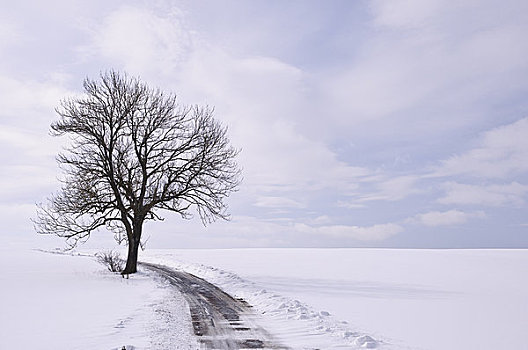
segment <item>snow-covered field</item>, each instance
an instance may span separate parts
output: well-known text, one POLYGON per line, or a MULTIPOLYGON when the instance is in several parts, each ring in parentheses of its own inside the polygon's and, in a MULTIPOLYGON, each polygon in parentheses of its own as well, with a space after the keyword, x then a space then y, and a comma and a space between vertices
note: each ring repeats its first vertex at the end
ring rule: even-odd
POLYGON ((84 350, 88 349, 99 350, 121 349, 125 344, 127 349, 198 349, 192 330, 190 316, 184 300, 162 284, 141 273, 127 280, 109 272, 91 257, 53 254, 22 248, 4 249, 0 249, 0 349, 84 350))
MULTIPOLYGON (((245 298, 262 316, 263 326, 293 348, 363 348, 375 346, 380 349, 526 349, 528 344, 525 335, 528 324, 528 250, 402 250, 380 249, 240 249, 218 250, 147 250, 140 253, 140 260, 161 263, 174 267, 183 268, 216 284, 231 294, 245 298)), ((0 349, 119 349, 124 345, 132 345, 137 349, 197 349, 184 300, 164 283, 145 273, 139 273, 126 280, 108 272, 90 257, 52 254, 12 247, 0 249, 0 262, 2 269, 0 276, 0 349)))
POLYGON ((219 285, 229 292, 243 297, 262 311, 270 313, 268 328, 291 342, 299 345, 307 342, 324 349, 332 345, 347 344, 347 340, 365 340, 361 336, 368 335, 381 342, 379 348, 446 350, 444 349, 528 349, 528 250, 408 250, 386 249, 235 249, 231 250, 146 250, 143 259, 183 267, 219 285), (305 330, 298 328, 304 324, 305 330))

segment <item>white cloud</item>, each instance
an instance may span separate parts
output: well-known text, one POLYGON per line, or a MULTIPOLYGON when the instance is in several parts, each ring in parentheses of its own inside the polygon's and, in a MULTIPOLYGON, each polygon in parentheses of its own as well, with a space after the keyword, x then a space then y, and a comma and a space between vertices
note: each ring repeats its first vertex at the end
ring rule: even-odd
POLYGON ((454 182, 450 182, 443 184, 447 194, 438 200, 439 203, 446 204, 472 205, 487 206, 517 206, 524 204, 524 198, 528 192, 528 186, 515 182, 509 184, 497 185, 482 185, 462 184, 454 182))
POLYGON ((254 205, 259 207, 272 208, 302 208, 306 206, 298 201, 288 198, 284 197, 280 197, 262 196, 264 197, 259 197, 254 205))
POLYGON ((26 234, 23 236, 29 239, 29 234, 33 232, 32 224, 30 218, 35 217, 35 204, 0 203, 0 220, 2 220, 3 229, 0 234, 12 234, 17 232, 26 234))
POLYGON ((256 217, 240 215, 235 215, 230 222, 218 222, 204 227, 199 220, 183 220, 173 217, 167 217, 163 224, 151 222, 149 222, 146 231, 153 232, 150 242, 154 245, 160 247, 174 246, 175 242, 179 242, 176 246, 193 248, 200 247, 223 247, 221 248, 245 247, 291 246, 295 244, 290 235, 293 230, 287 224, 267 221, 256 217))
POLYGON ((392 223, 382 224, 378 224, 370 226, 331 225, 314 227, 301 223, 298 223, 293 226, 298 231, 306 233, 331 236, 345 239, 350 238, 363 241, 377 241, 384 240, 399 233, 404 231, 403 227, 397 224, 392 223))
POLYGON ((30 149, 34 149, 39 143, 33 138, 36 136, 35 133, 24 131, 18 128, 8 127, 10 126, 1 125, 0 132, 0 144, 3 144, 3 146, 9 146, 19 148, 30 149))
POLYGON ((426 0, 417 2, 410 0, 397 0, 395 1, 375 0, 368 3, 375 16, 374 21, 376 25, 384 27, 391 27, 395 28, 402 27, 422 27, 434 17, 442 7, 442 0, 426 0))
POLYGON ((482 218, 486 215, 481 211, 469 213, 457 210, 441 211, 433 211, 416 215, 416 216, 406 221, 412 223, 416 222, 427 226, 445 226, 462 224, 473 218, 482 218))
POLYGON ((312 225, 327 225, 332 223, 333 221, 329 216, 325 215, 323 215, 316 217, 317 218, 307 220, 307 224, 312 225))
POLYGON ((513 123, 493 129, 483 134, 479 146, 467 152, 452 157, 442 162, 441 166, 435 170, 434 176, 443 176, 466 175, 475 177, 496 178, 506 178, 528 172, 528 118, 524 118, 513 123))
POLYGON ((1 18, 0 23, 0 49, 4 49, 4 48, 16 43, 22 39, 20 33, 19 29, 12 21, 7 18, 1 18))
POLYGON ((338 160, 336 154, 331 151, 322 143, 308 139, 299 133, 293 125, 280 120, 268 123, 258 120, 244 121, 244 134, 234 138, 234 142, 239 140, 243 150, 242 159, 248 184, 263 188, 271 188, 279 184, 286 188, 303 191, 314 191, 331 188, 338 189, 344 194, 355 192, 358 180, 370 173, 368 169, 350 166, 338 160))
POLYGON ((66 90, 52 79, 39 81, 20 78, 13 78, 3 74, 0 78, 0 104, 2 108, 0 112, 0 146, 2 150, 0 154, 0 192, 2 196, 0 202, 9 205, 8 203, 34 203, 42 200, 44 196, 48 195, 57 184, 56 178, 57 174, 56 164, 54 158, 60 149, 60 145, 65 141, 58 138, 52 138, 49 134, 49 124, 55 117, 54 109, 65 95, 66 90))
POLYGON ((416 184, 419 179, 419 176, 409 175, 404 176, 399 176, 382 180, 376 177, 376 185, 377 191, 366 195, 362 195, 357 201, 360 202, 364 202, 380 200, 387 201, 399 201, 411 195, 421 193, 421 191, 416 184))
POLYGON ((184 59, 192 43, 191 34, 184 26, 182 15, 174 6, 160 17, 150 9, 127 6, 123 6, 104 17, 102 24, 92 31, 92 44, 81 49, 86 54, 99 54, 123 67, 132 74, 147 74, 160 71, 167 73, 175 69, 184 59))
MULTIPOLYGON (((336 154, 320 139, 307 136, 302 131, 303 122, 312 118, 313 111, 309 111, 310 102, 304 94, 305 82, 305 73, 298 68, 271 57, 236 57, 223 50, 206 47, 196 49, 185 64, 182 74, 182 90, 199 101, 204 100, 215 105, 219 117, 228 122, 233 143, 243 149, 240 158, 244 168, 246 185, 265 190, 277 190, 279 186, 284 189, 291 190, 312 191, 327 188, 337 188, 344 193, 348 193, 357 188, 357 179, 369 175, 371 171, 363 167, 356 167, 339 160, 336 154)), ((319 123, 325 123, 322 116, 319 123)))
MULTIPOLYGON (((309 102, 305 93, 305 72, 274 57, 254 56, 236 56, 203 38, 195 40, 192 31, 185 26, 181 13, 177 10, 169 15, 140 8, 124 7, 108 15, 100 27, 94 30, 93 43, 91 47, 97 55, 118 62, 132 72, 154 77, 181 95, 184 103, 210 104, 215 106, 218 118, 228 123, 233 144, 243 150, 240 156, 240 161, 244 168, 245 185, 273 192, 288 190, 318 190, 324 188, 338 188, 344 193, 352 191, 356 186, 356 179, 371 173, 367 168, 351 166, 337 159, 337 155, 318 139, 312 139, 300 133, 302 123, 310 118, 309 102)), ((279 197, 281 193, 267 193, 269 197, 279 197)))
POLYGON ((403 140, 437 137, 443 132, 470 127, 485 120, 491 120, 493 106, 509 96, 524 93, 526 84, 523 78, 528 67, 528 62, 525 58, 528 52, 528 42, 524 39, 528 28, 527 4, 517 1, 508 1, 499 5, 492 1, 463 1, 456 4, 438 0, 420 1, 384 1, 369 2, 372 17, 368 40, 360 45, 352 64, 342 67, 336 75, 326 75, 320 91, 330 103, 332 124, 341 126, 341 131, 353 132, 360 126, 363 131, 367 126, 374 134, 386 129, 385 135, 403 140))
MULTIPOLYGON (((15 153, 20 157, 25 156, 33 157, 33 162, 38 163, 42 163, 44 157, 51 157, 57 154, 59 150, 60 139, 53 138, 46 134, 47 128, 38 131, 16 128, 0 124, 0 146, 5 150, 10 150, 15 153)), ((5 154, 0 157, 3 160, 4 164, 9 163, 4 157, 8 157, 16 162, 22 159, 12 158, 13 154, 5 154)))
POLYGON ((0 199, 0 203, 7 203, 11 201, 19 203, 21 201, 33 203, 44 200, 38 197, 48 195, 57 184, 55 171, 46 166, 26 165, 4 165, 0 170, 0 192, 2 196, 0 199))
POLYGON ((23 125, 27 129, 35 126, 48 125, 49 121, 54 115, 54 109, 62 98, 66 96, 67 90, 52 80, 40 81, 16 78, 15 79, 5 74, 0 75, 0 102, 2 106, 0 113, 3 124, 23 125))
POLYGON ((357 203, 356 201, 352 200, 350 201, 338 200, 336 204, 337 207, 350 209, 354 209, 365 208, 366 206, 365 204, 357 203))

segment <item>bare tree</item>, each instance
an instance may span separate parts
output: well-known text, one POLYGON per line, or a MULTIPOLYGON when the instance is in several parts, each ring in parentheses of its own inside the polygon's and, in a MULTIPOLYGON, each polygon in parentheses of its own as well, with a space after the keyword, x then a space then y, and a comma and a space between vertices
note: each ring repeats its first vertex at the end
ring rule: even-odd
POLYGON ((118 242, 126 241, 128 245, 128 258, 123 274, 136 273, 139 246, 141 242, 143 223, 148 220, 163 220, 158 210, 174 211, 184 218, 191 218, 193 207, 198 213, 203 223, 207 224, 218 218, 227 219, 225 198, 237 189, 240 179, 240 171, 235 161, 238 151, 231 146, 226 135, 226 128, 213 118, 213 109, 195 106, 189 107, 178 105, 175 95, 150 88, 138 79, 113 71, 101 74, 99 80, 84 80, 84 96, 63 100, 56 110, 61 119, 51 124, 52 136, 70 135, 73 143, 57 159, 64 173, 61 190, 49 198, 47 203, 38 205, 35 226, 38 233, 53 234, 66 238, 66 242, 73 248, 77 243, 86 241, 94 230, 105 227, 111 231, 118 242))

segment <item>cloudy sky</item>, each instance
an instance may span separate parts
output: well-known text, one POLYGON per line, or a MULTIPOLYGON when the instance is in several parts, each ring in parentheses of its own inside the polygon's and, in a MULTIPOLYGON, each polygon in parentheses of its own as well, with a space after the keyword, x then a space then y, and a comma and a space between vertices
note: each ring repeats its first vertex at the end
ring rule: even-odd
MULTIPOLYGON (((351 1, 233 1, 19 1, 3 4, 0 14, 0 202, 1 236, 40 243, 48 237, 37 237, 28 218, 34 216, 36 204, 58 189, 59 170, 53 158, 67 140, 51 138, 48 132, 60 99, 80 92, 82 80, 111 68, 138 76, 151 85, 177 93, 183 104, 215 105, 216 117, 228 125, 233 146, 242 149, 239 161, 244 170, 244 183, 229 200, 232 221, 203 227, 198 219, 185 221, 169 214, 165 222, 148 225, 146 232, 151 247, 528 247, 528 13, 528 1, 489 1, 393 0, 351 1)), ((92 240, 111 245, 111 235, 101 231, 92 240)))

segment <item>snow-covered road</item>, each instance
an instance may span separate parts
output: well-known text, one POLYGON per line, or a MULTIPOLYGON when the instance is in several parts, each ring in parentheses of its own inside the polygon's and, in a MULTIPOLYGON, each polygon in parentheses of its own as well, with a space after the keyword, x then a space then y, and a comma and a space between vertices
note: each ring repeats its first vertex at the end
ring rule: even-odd
POLYGON ((228 350, 247 349, 288 349, 272 339, 271 335, 258 324, 258 315, 253 312, 250 305, 240 299, 235 299, 214 285, 189 273, 172 269, 161 265, 145 263, 140 263, 142 267, 154 272, 164 278, 184 296, 189 305, 194 333, 198 338, 202 348, 207 349, 224 349, 228 350))

